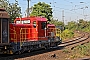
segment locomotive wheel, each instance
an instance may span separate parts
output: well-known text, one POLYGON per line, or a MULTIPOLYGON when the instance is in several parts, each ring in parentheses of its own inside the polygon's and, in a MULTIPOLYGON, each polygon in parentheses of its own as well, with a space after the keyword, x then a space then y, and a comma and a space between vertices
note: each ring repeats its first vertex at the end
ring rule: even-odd
POLYGON ((56 37, 55 40, 59 41, 61 39, 58 37, 56 37))
POLYGON ((18 51, 18 54, 21 54, 21 51, 18 51))
POLYGON ((48 47, 44 47, 45 51, 47 48, 48 47))
POLYGON ((10 50, 10 54, 13 54, 13 51, 10 50))
POLYGON ((17 51, 15 54, 19 54, 17 55, 21 54, 21 51, 17 51))
POLYGON ((31 52, 29 49, 28 52, 31 52))

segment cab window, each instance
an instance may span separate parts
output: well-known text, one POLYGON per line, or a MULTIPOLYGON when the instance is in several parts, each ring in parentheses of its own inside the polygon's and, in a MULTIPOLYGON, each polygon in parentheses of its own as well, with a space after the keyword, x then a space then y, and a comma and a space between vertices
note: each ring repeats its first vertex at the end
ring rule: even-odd
POLYGON ((36 28, 36 21, 33 21, 33 27, 36 28))
POLYGON ((41 29, 45 29, 46 27, 46 22, 42 22, 41 25, 41 29))

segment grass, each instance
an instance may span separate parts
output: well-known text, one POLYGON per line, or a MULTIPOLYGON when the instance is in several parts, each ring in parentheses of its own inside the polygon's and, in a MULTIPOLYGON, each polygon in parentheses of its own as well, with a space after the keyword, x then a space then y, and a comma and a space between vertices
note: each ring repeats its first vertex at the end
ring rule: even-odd
POLYGON ((76 47, 72 50, 72 55, 71 53, 70 58, 78 58, 86 56, 90 56, 90 43, 87 43, 83 45, 80 45, 76 47))
POLYGON ((74 59, 78 58, 82 58, 86 56, 90 56, 90 43, 87 43, 83 45, 80 45, 76 47, 72 50, 66 49, 65 48, 62 52, 67 55, 67 58, 74 59))
POLYGON ((70 50, 66 49, 65 49, 64 48, 63 53, 67 53, 65 54, 70 53, 70 50))

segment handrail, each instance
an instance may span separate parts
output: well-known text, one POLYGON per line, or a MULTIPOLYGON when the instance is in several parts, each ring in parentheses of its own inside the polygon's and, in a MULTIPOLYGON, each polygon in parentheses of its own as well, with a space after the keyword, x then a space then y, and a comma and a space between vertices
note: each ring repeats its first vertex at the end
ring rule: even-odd
MULTIPOLYGON (((20 41, 20 45, 22 45, 22 42, 24 42, 28 40, 28 39, 39 38, 46 38, 44 37, 39 37, 35 35, 39 32, 34 31, 36 32, 33 31, 32 33, 30 30, 34 30, 31 28, 20 28, 20 31, 18 31, 20 35, 18 36, 20 37, 19 39, 16 33, 17 33, 15 30, 15 26, 14 29, 10 29, 14 31, 15 32, 9 34, 13 34, 14 37, 13 38, 14 42, 18 42, 18 39, 20 41), (30 38, 26 37, 30 34, 31 35, 33 34, 33 36, 31 36, 28 37, 30 38), (27 31, 29 30, 30 32, 27 31)), ((57 28, 51 28, 47 29, 48 32, 46 33, 50 35, 52 31, 53 32, 55 33, 55 36, 61 37, 61 30, 57 28)), ((46 37, 48 37, 47 35, 46 37)), ((50 37, 50 36, 49 35, 49 37, 50 37)), ((11 38, 11 40, 12 40, 12 39, 11 38)))
POLYGON ((51 34, 49 33, 54 32, 55 34, 55 36, 61 37, 61 30, 58 28, 49 28, 48 30, 48 34, 51 34))
POLYGON ((11 38, 12 41, 13 39, 16 44, 17 42, 17 33, 16 35, 15 27, 13 27, 14 29, 10 29, 12 28, 9 29, 14 31, 14 33, 10 33, 10 34, 14 34, 14 39, 11 38))

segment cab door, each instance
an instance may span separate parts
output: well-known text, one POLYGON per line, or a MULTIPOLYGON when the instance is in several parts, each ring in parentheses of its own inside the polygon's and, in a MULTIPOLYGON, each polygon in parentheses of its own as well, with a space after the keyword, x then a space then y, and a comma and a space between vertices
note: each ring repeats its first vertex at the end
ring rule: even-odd
POLYGON ((39 32, 38 30, 39 34, 37 35, 39 36, 39 40, 47 40, 47 29, 46 31, 47 26, 47 22, 39 21, 39 23, 37 24, 39 24, 38 28, 39 32))

